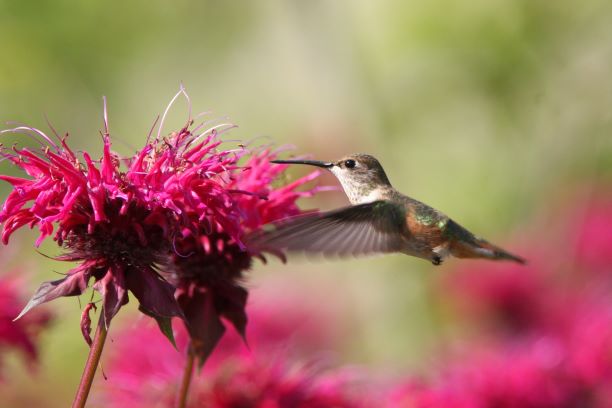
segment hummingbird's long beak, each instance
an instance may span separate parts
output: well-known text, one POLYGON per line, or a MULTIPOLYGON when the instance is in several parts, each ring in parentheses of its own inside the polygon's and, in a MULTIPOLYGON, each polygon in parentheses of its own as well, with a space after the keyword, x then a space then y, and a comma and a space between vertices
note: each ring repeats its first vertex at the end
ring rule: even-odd
POLYGON ((313 160, 271 160, 271 163, 282 164, 301 164, 308 165, 325 168, 329 168, 333 167, 333 163, 313 160))

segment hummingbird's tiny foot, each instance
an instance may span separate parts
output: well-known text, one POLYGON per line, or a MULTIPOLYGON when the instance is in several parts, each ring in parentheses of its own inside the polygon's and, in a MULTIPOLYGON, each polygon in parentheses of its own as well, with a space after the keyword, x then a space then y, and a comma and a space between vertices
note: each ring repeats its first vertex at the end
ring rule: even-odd
POLYGON ((441 264, 442 264, 442 258, 440 256, 436 255, 434 255, 431 260, 432 264, 437 266, 441 264))

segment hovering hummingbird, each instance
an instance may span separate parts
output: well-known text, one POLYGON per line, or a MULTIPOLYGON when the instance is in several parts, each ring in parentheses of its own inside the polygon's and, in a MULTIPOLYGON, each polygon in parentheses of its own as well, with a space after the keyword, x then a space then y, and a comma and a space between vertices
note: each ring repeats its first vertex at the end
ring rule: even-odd
POLYGON ((444 214, 423 203, 404 195, 393 188, 383 168, 377 159, 368 154, 354 154, 333 162, 309 160, 273 160, 272 163, 285 164, 302 164, 328 169, 338 178, 352 206, 326 212, 309 214, 281 221, 274 230, 260 233, 251 237, 250 244, 262 250, 285 250, 343 256, 398 252, 428 260, 438 266, 449 254, 459 258, 483 258, 495 260, 509 260, 525 264, 524 260, 476 236, 444 214))

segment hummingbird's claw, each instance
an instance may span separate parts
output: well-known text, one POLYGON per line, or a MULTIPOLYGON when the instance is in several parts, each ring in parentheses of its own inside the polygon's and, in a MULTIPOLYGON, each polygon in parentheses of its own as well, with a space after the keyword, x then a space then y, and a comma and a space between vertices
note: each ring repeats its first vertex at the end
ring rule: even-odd
POLYGON ((434 255, 431 260, 432 264, 437 266, 442 264, 442 258, 438 255, 434 255))

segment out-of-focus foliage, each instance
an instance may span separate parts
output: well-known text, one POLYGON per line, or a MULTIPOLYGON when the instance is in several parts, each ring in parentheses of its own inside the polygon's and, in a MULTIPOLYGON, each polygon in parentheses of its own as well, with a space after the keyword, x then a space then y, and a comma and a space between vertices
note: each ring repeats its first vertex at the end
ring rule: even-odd
MULTIPOLYGON (((44 129, 46 114, 59 132, 69 132, 75 150, 98 147, 102 95, 108 96, 114 145, 121 152, 134 153, 181 80, 197 103, 195 111, 211 110, 241 126, 228 138, 272 137, 277 144, 289 143, 324 160, 363 150, 380 158, 392 182, 401 190, 438 208, 476 232, 511 249, 515 232, 537 224, 543 239, 557 239, 558 208, 563 206, 568 186, 586 186, 578 195, 588 198, 591 185, 608 186, 612 175, 612 23, 612 3, 603 0, 571 1, 524 0, 298 1, 266 0, 258 2, 173 1, 88 2, 0 0, 0 120, 24 122, 44 129)), ((289 266, 257 266, 251 275, 252 290, 269 285, 271 280, 283 280, 321 299, 333 297, 351 311, 356 324, 342 349, 344 361, 397 372, 416 371, 430 364, 435 347, 458 335, 440 306, 445 300, 431 287, 460 261, 451 261, 437 270, 425 262, 398 255, 357 261, 312 262, 291 256, 289 266)), ((15 362, 11 387, 0 389, 14 405, 65 406, 70 400, 87 349, 72 323, 80 313, 77 301, 68 299, 58 309, 63 316, 41 346, 41 369, 35 379, 15 362)), ((32 282, 54 278, 52 271, 65 271, 67 266, 44 259, 25 247, 23 254, 37 263, 31 268, 32 282)), ((304 206, 330 208, 347 203, 341 193, 326 193, 322 202, 303 201, 304 206)), ((183 125, 184 117, 179 107, 167 128, 183 125)), ((4 135, 0 141, 9 146, 17 139, 4 135)), ((41 250, 46 254, 56 253, 50 244, 41 250)), ((4 199, 9 189, 2 183, 0 195, 4 199)), ((13 172, 0 161, 1 173, 13 172)), ((295 178, 306 173, 304 169, 294 169, 295 178)))

